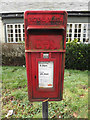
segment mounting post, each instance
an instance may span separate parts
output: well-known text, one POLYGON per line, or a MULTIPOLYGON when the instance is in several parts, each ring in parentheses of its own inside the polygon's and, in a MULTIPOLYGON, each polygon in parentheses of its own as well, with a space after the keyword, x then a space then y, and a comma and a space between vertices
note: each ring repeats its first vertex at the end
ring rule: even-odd
POLYGON ((42 115, 44 120, 48 120, 48 101, 43 101, 42 104, 42 115))

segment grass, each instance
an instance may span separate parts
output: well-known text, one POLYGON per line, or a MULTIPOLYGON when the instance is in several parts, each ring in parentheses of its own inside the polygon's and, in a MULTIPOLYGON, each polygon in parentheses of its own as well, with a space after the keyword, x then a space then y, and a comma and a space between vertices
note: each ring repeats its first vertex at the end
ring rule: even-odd
MULTIPOLYGON (((6 66, 2 67, 2 118, 5 118, 9 110, 13 110, 14 112, 12 116, 9 116, 9 118, 42 118, 42 102, 28 102, 27 85, 26 68, 24 67, 11 67, 6 66)), ((49 106, 48 108, 49 112, 48 114, 49 118, 88 118, 88 71, 70 70, 65 70, 64 81, 64 92, 63 94, 64 100, 58 102, 54 101, 49 102, 49 106)))

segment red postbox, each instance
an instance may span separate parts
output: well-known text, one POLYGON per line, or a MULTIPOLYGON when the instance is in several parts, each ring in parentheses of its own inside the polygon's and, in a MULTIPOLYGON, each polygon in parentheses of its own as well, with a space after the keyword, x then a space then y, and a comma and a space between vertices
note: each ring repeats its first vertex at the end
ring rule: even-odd
POLYGON ((24 18, 25 24, 25 45, 26 65, 27 70, 28 88, 28 96, 30 101, 42 101, 49 98, 49 101, 55 101, 62 100, 63 90, 64 72, 65 56, 66 36, 67 15, 67 12, 63 11, 26 11, 25 14, 24 18))

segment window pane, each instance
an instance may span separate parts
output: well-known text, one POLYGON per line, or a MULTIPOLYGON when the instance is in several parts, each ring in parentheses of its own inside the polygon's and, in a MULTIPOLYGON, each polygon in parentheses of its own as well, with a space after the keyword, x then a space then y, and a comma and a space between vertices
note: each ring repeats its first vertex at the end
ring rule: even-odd
POLYGON ((77 37, 77 34, 74 34, 74 37, 77 37))
POLYGON ((78 34, 78 37, 81 37, 81 34, 78 34))
POLYGON ((79 24, 79 28, 81 28, 81 24, 79 24))
POLYGON ((11 38, 11 42, 13 42, 13 38, 11 38))
POLYGON ((83 37, 86 37, 86 34, 83 34, 83 37))
POLYGON ((81 29, 78 29, 78 33, 82 32, 81 31, 81 29))
POLYGON ((77 29, 75 29, 74 32, 77 33, 77 29))

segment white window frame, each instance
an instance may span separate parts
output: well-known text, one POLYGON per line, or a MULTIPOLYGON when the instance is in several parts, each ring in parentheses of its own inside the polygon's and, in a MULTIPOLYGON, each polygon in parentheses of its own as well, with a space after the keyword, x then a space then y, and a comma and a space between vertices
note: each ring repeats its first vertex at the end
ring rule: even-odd
MULTIPOLYGON (((81 33, 79 33, 77 32, 77 36, 79 34, 82 35, 80 36, 80 41, 78 43, 82 42, 81 43, 87 43, 90 41, 87 42, 85 41, 85 42, 83 42, 83 40, 84 38, 88 39, 88 23, 67 23, 67 26, 69 26, 69 29, 70 29, 70 24, 72 25, 72 33, 71 34, 72 34, 71 41, 73 41, 75 39, 74 35, 75 35, 74 29, 75 30, 75 26, 77 24, 77 26, 81 25, 81 33), (86 32, 85 32, 86 37, 83 37, 84 34, 84 25, 86 26, 86 32)), ((67 27, 67 36, 69 36, 69 33, 68 33, 69 32, 68 27, 67 27)), ((66 38, 66 40, 67 40, 67 38, 70 39, 69 37, 66 38)), ((79 28, 77 28, 77 31, 79 28)), ((76 37, 78 39, 78 37, 76 37)), ((67 41, 68 42, 68 41, 67 41)))
MULTIPOLYGON (((7 43, 15 43, 20 43, 24 41, 23 39, 24 39, 26 38, 22 36, 24 36, 24 31, 23 33, 24 26, 23 28, 24 23, 14 23, 16 24, 6 24, 6 33, 7 43), (10 33, 8 33, 8 25, 10 26, 11 25, 13 26, 13 41, 11 41, 9 42, 8 39, 8 34, 12 34, 10 33), (20 27, 21 33, 20 31, 21 37, 20 36, 21 41, 19 41, 17 42, 16 39, 17 38, 18 39, 20 38, 15 36, 17 34, 18 34, 19 37, 19 31, 18 33, 16 33, 15 32, 15 25, 18 25, 16 26, 20 25, 20 27)), ((18 27, 18 29, 19 29, 19 28, 18 27)), ((10 37, 10 39, 11 39, 11 38, 10 37)))
MULTIPOLYGON (((7 37, 7 43, 21 43, 21 42, 25 41, 25 37, 23 37, 25 33, 23 31, 24 30, 24 27, 23 26, 24 26, 24 23, 6 24, 6 37, 7 37), (7 27, 8 25, 12 25, 13 26, 13 35, 12 35, 13 36, 13 41, 8 41, 8 34, 10 35, 11 33, 8 33, 8 27, 7 27), (20 25, 20 30, 21 30, 21 32, 15 33, 15 25, 17 25, 17 26, 20 25), (21 34, 20 36, 22 37, 20 37, 21 40, 20 42, 19 41, 16 41, 16 39, 19 39, 19 34, 21 34), (17 38, 16 36, 18 36, 17 38), (17 34, 17 35, 16 34, 17 34), (16 36, 15 36, 16 35, 16 36)), ((88 39, 88 23, 67 23, 67 26, 69 26, 69 29, 70 29, 70 24, 72 26, 72 32, 70 32, 68 31, 68 27, 67 27, 67 33, 69 37, 66 38, 67 41, 67 38, 69 39, 69 38, 71 38, 71 41, 73 41, 75 39, 74 35, 77 34, 77 36, 78 36, 78 34, 80 34, 81 36, 80 36, 80 40, 78 43, 82 42, 82 43, 88 43, 89 41, 88 42, 85 41, 85 42, 83 42, 83 39, 84 38, 83 35, 84 35, 84 32, 85 32, 85 35, 86 37, 85 38, 88 39), (80 29, 81 29, 81 32, 79 33, 77 32, 77 33, 74 32, 75 29, 75 25, 77 24, 77 26, 81 25, 81 28, 80 29), (84 26, 86 26, 86 32, 84 31, 84 26), (71 34, 71 37, 70 37, 70 34, 71 34), (69 32, 69 33, 68 32, 69 32)), ((79 28, 77 27, 77 31, 79 28)), ((17 31, 19 28, 17 28, 17 31)), ((78 38, 78 37, 75 37, 78 38)), ((10 39, 11 39, 11 38, 10 39)), ((67 42, 68 42, 68 41, 67 42)))

